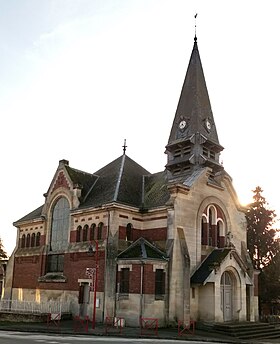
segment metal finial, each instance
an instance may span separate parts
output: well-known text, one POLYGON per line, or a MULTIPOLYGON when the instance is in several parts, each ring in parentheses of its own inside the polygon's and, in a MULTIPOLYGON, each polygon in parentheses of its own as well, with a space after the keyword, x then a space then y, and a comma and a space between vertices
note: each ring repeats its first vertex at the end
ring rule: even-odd
POLYGON ((194 40, 196 43, 197 39, 196 32, 196 26, 197 28, 196 23, 196 19, 198 14, 197 12, 194 16, 195 20, 195 36, 194 40))
POLYGON ((123 148, 123 154, 127 153, 126 152, 127 145, 126 144, 126 139, 124 139, 124 145, 122 146, 123 148))

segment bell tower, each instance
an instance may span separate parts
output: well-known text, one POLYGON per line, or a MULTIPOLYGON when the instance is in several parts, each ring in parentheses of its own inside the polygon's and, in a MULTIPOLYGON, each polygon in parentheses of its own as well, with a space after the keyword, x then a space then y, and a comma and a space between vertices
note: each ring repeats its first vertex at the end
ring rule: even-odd
POLYGON ((182 89, 166 149, 167 157, 167 161, 166 168, 169 172, 169 179, 180 179, 191 174, 196 170, 206 167, 211 167, 214 173, 224 168, 219 161, 220 153, 223 149, 219 142, 206 84, 205 80, 197 43, 197 38, 195 35, 194 44, 182 89))

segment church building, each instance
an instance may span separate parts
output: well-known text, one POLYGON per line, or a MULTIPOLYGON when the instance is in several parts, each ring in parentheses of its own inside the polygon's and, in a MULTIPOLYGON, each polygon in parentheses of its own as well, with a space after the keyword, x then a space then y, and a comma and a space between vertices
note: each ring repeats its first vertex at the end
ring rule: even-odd
POLYGON ((18 230, 17 243, 7 268, 5 298, 37 302, 61 302, 73 316, 96 318, 96 322, 103 322, 107 316, 124 318, 126 326, 139 326, 139 318, 157 318, 160 326, 172 326, 181 321, 186 324, 191 320, 201 322, 258 321, 257 274, 254 270, 247 252, 245 208, 241 206, 233 186, 231 178, 220 161, 220 154, 223 148, 219 141, 199 53, 196 36, 178 104, 165 149, 167 161, 161 172, 151 173, 128 156, 124 145, 123 154, 93 173, 79 170, 66 160, 60 160, 45 194, 43 204, 14 223, 18 230))

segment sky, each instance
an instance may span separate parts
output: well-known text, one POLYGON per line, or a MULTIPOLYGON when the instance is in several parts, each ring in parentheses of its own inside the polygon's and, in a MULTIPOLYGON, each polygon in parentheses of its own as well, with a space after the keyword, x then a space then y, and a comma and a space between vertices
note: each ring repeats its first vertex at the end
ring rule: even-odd
POLYGON ((198 13, 196 24, 198 46, 220 143, 224 148, 221 159, 226 170, 233 179, 233 183, 242 205, 251 202, 255 186, 261 186, 268 205, 280 216, 279 187, 279 159, 278 155, 280 115, 279 103, 280 57, 279 40, 280 24, 277 0, 194 0, 0 0, 0 105, 1 187, 0 210, 1 217, 0 236, 7 252, 11 254, 16 244, 17 229, 13 226, 14 222, 44 203, 43 194, 47 191, 61 159, 68 159, 71 167, 93 173, 122 154, 122 146, 125 138, 127 143, 127 155, 152 173, 162 171, 167 161, 165 150, 193 45, 195 26, 194 14, 198 13))

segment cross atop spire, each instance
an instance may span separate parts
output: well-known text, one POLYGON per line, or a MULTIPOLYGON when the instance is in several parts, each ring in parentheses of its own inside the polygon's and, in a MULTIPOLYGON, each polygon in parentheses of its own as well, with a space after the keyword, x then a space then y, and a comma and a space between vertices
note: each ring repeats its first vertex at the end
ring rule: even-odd
POLYGON ((194 16, 195 20, 195 35, 194 39, 195 43, 197 41, 196 30, 196 26, 197 28, 196 23, 196 19, 198 15, 198 14, 197 12, 194 16))
POLYGON ((123 154, 127 153, 126 152, 127 145, 126 144, 126 139, 124 139, 124 143, 122 147, 123 147, 123 154))

